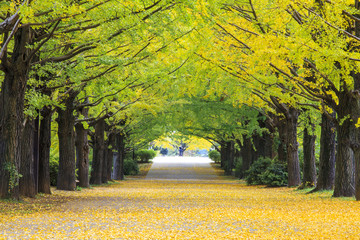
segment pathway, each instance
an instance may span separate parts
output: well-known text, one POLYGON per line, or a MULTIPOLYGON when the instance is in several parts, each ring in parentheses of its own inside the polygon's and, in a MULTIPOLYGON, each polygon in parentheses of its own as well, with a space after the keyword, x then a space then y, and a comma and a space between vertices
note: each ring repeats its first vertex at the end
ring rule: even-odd
POLYGON ((206 159, 175 158, 157 158, 146 179, 129 179, 112 185, 72 192, 54 190, 52 196, 43 196, 20 204, 0 202, 0 239, 137 239, 141 240, 180 239, 335 239, 360 239, 360 210, 358 202, 331 198, 331 193, 311 194, 303 194, 288 188, 269 188, 248 186, 235 179, 220 177, 206 159), (13 208, 2 208, 1 204, 10 204, 13 208))
POLYGON ((216 171, 212 168, 210 164, 212 162, 209 158, 183 157, 177 157, 158 157, 153 160, 153 164, 150 170, 147 175, 146 179, 153 180, 213 180, 218 179, 216 171))

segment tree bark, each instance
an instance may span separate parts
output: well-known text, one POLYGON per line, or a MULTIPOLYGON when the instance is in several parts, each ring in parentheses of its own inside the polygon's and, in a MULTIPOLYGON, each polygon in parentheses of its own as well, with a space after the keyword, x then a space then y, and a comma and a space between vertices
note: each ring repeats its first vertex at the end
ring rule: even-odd
POLYGON ((226 142, 226 162, 225 175, 232 175, 232 171, 234 162, 234 153, 235 155, 234 141, 230 141, 226 142))
POLYGON ((58 108, 58 120, 57 118, 58 126, 59 148, 59 167, 57 183, 57 189, 62 190, 68 190, 72 191, 75 190, 76 186, 75 167, 76 169, 75 154, 75 131, 74 133, 75 118, 73 114, 74 108, 73 103, 76 95, 77 94, 73 92, 69 92, 69 97, 65 99, 65 109, 58 108))
MULTIPOLYGON (((76 134, 75 144, 76 148, 76 161, 78 172, 78 177, 79 183, 78 183, 80 187, 87 188, 90 186, 89 183, 89 151, 88 134, 88 130, 84 128, 83 124, 78 122, 75 126, 76 134)), ((83 116, 86 117, 88 116, 88 109, 84 108, 80 110, 80 111, 83 116)))
POLYGON ((220 148, 220 166, 223 170, 224 169, 226 162, 226 155, 227 149, 226 151, 227 146, 225 141, 221 141, 220 148))
POLYGON ((299 114, 298 110, 292 107, 290 107, 287 114, 286 115, 286 129, 287 135, 286 144, 288 171, 288 186, 296 186, 300 185, 301 181, 300 176, 300 168, 298 154, 297 130, 297 123, 299 114))
POLYGON ((241 147, 242 163, 242 174, 241 178, 243 178, 246 171, 249 169, 253 162, 253 156, 252 158, 253 149, 251 141, 251 138, 247 137, 244 137, 243 143, 241 147))
POLYGON ((305 127, 304 131, 303 142, 303 149, 304 159, 303 174, 302 187, 312 187, 316 185, 316 174, 315 153, 315 144, 316 136, 314 133, 315 129, 315 125, 311 124, 311 119, 309 119, 310 121, 310 126, 305 127), (310 131, 307 129, 310 128, 310 131))
POLYGON ((336 132, 335 125, 332 120, 328 118, 325 114, 322 114, 321 132, 320 143, 319 171, 316 187, 313 191, 329 190, 333 189, 334 185, 335 177, 335 163, 336 141, 336 132))
POLYGON ((277 122, 277 126, 279 135, 279 144, 277 149, 278 157, 279 162, 283 163, 287 163, 287 148, 286 143, 287 135, 286 124, 286 120, 284 119, 279 119, 279 117, 276 118, 278 118, 277 122))
POLYGON ((50 185, 50 168, 49 164, 50 158, 51 136, 51 126, 52 114, 52 110, 50 106, 45 106, 41 111, 40 133, 39 142, 39 177, 38 192, 47 194, 51 194, 50 185))
POLYGON ((34 141, 33 135, 34 131, 34 121, 27 120, 25 126, 22 136, 21 147, 21 152, 20 173, 22 176, 19 181, 19 187, 20 195, 33 198, 36 196, 37 190, 36 192, 35 175, 35 162, 33 153, 34 141))
POLYGON ((125 137, 123 133, 117 133, 116 135, 116 139, 117 157, 114 166, 114 173, 113 175, 115 180, 123 180, 124 178, 124 171, 123 167, 125 154, 125 137))
POLYGON ((29 61, 26 61, 30 50, 27 47, 31 40, 30 27, 24 27, 18 29, 14 36, 14 45, 11 58, 1 62, 4 69, 5 76, 1 86, 0 115, 0 198, 9 198, 19 199, 19 190, 18 186, 19 180, 19 166, 21 153, 20 148, 20 144, 22 136, 24 113, 23 115, 24 105, 24 99, 29 69, 29 61))
MULTIPOLYGON (((355 197, 358 202, 360 199, 360 128, 358 127, 354 127, 353 135, 353 145, 352 143, 354 153, 355 163, 355 197)), ((352 75, 354 79, 353 110, 353 120, 356 124, 360 116, 360 73, 357 73, 353 72, 352 75)), ((355 21, 355 34, 358 38, 360 35, 360 23, 357 21, 355 21)), ((360 9, 360 4, 359 0, 355 0, 355 5, 356 9, 360 9)), ((359 18, 360 14, 355 14, 356 17, 359 18)))
POLYGON ((96 122, 95 129, 94 143, 93 154, 92 169, 91 173, 90 184, 95 184, 100 185, 102 182, 102 175, 104 160, 104 144, 105 144, 104 140, 105 124, 105 119, 101 119, 96 122))
POLYGON ((114 141, 114 134, 112 133, 110 133, 108 137, 108 141, 107 156, 107 172, 106 170, 107 181, 111 181, 112 180, 111 175, 113 168, 113 160, 114 156, 113 147, 115 146, 114 141))
POLYGON ((337 144, 335 174, 335 180, 333 197, 348 197, 353 196, 355 192, 355 188, 354 183, 355 182, 354 173, 353 152, 351 148, 351 138, 350 140, 352 123, 350 116, 351 112, 351 98, 346 90, 344 90, 340 93, 339 100, 339 105, 337 113, 338 117, 337 118, 339 123, 337 127, 337 144))
POLYGON ((104 158, 104 162, 102 174, 102 183, 106 183, 109 181, 111 181, 112 160, 113 160, 112 139, 113 134, 109 132, 107 141, 105 141, 104 158))

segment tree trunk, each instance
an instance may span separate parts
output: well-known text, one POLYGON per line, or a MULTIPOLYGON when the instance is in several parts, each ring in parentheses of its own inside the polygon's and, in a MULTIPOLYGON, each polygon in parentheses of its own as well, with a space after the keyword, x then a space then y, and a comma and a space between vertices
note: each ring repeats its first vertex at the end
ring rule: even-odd
POLYGON ((104 140, 105 124, 105 119, 101 119, 96 122, 95 129, 94 143, 93 154, 92 169, 91 173, 90 184, 95 184, 100 185, 102 182, 102 175, 104 160, 104 144, 105 144, 104 140))
MULTIPOLYGON (((39 149, 39 145, 40 139, 39 141, 40 133, 40 118, 38 115, 37 117, 34 121, 34 130, 32 136, 33 134, 33 142, 34 140, 33 149, 34 166, 34 170, 35 188, 35 192, 38 193, 39 191, 39 149)), ((38 113, 39 114, 40 114, 39 110, 38 113)))
MULTIPOLYGON (((354 153, 355 163, 355 197, 358 202, 360 199, 360 128, 358 127, 353 126, 353 142, 352 144, 354 153)), ((353 108, 352 106, 353 113, 352 117, 354 122, 357 123, 359 118, 360 118, 360 94, 359 96, 360 88, 360 73, 357 73, 353 72, 352 75, 354 79, 353 104, 353 108)), ((357 21, 355 21, 355 36, 359 37, 360 35, 360 23, 357 21)), ((355 0, 355 5, 356 9, 360 10, 360 4, 359 0, 355 0)), ((355 14, 356 17, 359 18, 360 14, 355 14)), ((360 48, 358 47, 357 51, 360 48)))
POLYGON ((333 195, 335 197, 349 197, 354 195, 355 191, 354 180, 355 182, 354 175, 353 152, 351 149, 351 141, 350 137, 352 124, 351 118, 349 117, 351 113, 351 100, 346 90, 343 90, 339 97, 339 105, 337 113, 338 115, 337 119, 340 124, 337 127, 337 148, 336 155, 335 178, 334 192, 333 195))
POLYGON ((62 190, 68 190, 73 191, 76 187, 75 166, 76 168, 75 155, 75 134, 74 130, 75 118, 73 114, 74 109, 73 104, 74 98, 75 100, 76 93, 70 92, 68 97, 65 101, 65 108, 63 111, 60 107, 58 110, 58 120, 57 118, 58 126, 59 148, 59 166, 57 184, 57 189, 62 190))
POLYGON ((34 121, 27 120, 25 126, 21 143, 21 152, 20 173, 22 176, 19 181, 19 187, 20 195, 34 198, 36 194, 35 174, 34 169, 35 171, 35 164, 33 152, 34 142, 33 134, 34 132, 34 121))
POLYGON ((329 190, 333 189, 334 185, 335 177, 335 163, 336 141, 336 131, 334 123, 324 114, 322 116, 321 130, 320 145, 319 169, 319 171, 316 188, 313 191, 329 190))
POLYGON ((234 141, 230 141, 226 142, 226 162, 225 175, 232 175, 232 172, 234 160, 235 149, 234 146, 234 141))
POLYGON ((114 166, 114 179, 117 180, 123 180, 124 178, 124 171, 123 167, 125 154, 125 136, 121 133, 117 133, 116 136, 116 140, 117 156, 114 166))
POLYGON ((221 141, 220 148, 220 166, 223 170, 225 168, 226 162, 226 153, 227 151, 226 149, 227 145, 226 147, 226 143, 225 141, 221 141))
POLYGON ((107 172, 106 170, 107 181, 111 181, 112 180, 111 175, 113 168, 113 160, 114 156, 113 147, 115 146, 114 141, 115 140, 114 137, 115 137, 113 133, 110 133, 108 137, 108 141, 107 156, 107 172))
POLYGON ((102 176, 102 183, 106 183, 109 181, 111 181, 111 175, 112 165, 113 155, 112 144, 113 134, 109 132, 107 141, 105 142, 104 157, 104 162, 102 176))
MULTIPOLYGON (((89 183, 89 151, 88 134, 88 130, 84 128, 83 124, 81 123, 77 123, 76 125, 75 123, 76 137, 75 141, 76 151, 76 161, 78 172, 79 187, 87 188, 90 186, 89 183)), ((85 117, 89 116, 88 115, 88 108, 84 108, 79 111, 85 117)))
POLYGON ((19 166, 21 153, 20 148, 20 142, 22 137, 23 121, 24 116, 23 112, 24 108, 24 99, 29 69, 29 61, 24 61, 28 58, 29 50, 27 47, 30 42, 30 27, 24 27, 18 29, 14 36, 13 49, 11 58, 9 58, 9 62, 1 62, 5 70, 5 75, 1 86, 0 115, 0 198, 9 198, 19 199, 19 190, 18 186, 19 180, 19 166))
POLYGON ((51 194, 50 185, 50 168, 49 164, 50 158, 51 136, 51 127, 52 111, 50 106, 45 106, 41 111, 40 133, 39 142, 39 177, 38 192, 49 194, 51 194))
POLYGON ((241 147, 242 165, 242 174, 241 178, 245 177, 245 173, 251 166, 253 162, 253 156, 252 158, 253 149, 251 141, 251 138, 247 137, 245 137, 243 141, 243 143, 241 147))
POLYGON ((279 162, 283 163, 287 163, 287 149, 286 142, 287 136, 286 123, 285 119, 279 119, 279 117, 276 118, 278 118, 277 129, 278 127, 279 139, 279 144, 277 149, 278 157, 279 162))
POLYGON ((111 175, 112 170, 113 166, 113 156, 114 158, 113 150, 111 149, 107 149, 107 154, 105 155, 107 155, 106 159, 107 163, 107 169, 106 173, 107 181, 111 181, 112 180, 111 175))
POLYGON ((315 186, 316 182, 316 174, 315 153, 315 144, 316 136, 314 133, 315 129, 315 125, 311 124, 311 119, 309 119, 310 121, 310 133, 307 126, 304 130, 303 143, 304 164, 303 169, 303 176, 302 187, 311 187, 315 186))
POLYGON ((288 186, 295 186, 300 185, 301 181, 300 176, 300 168, 298 154, 297 130, 297 124, 299 112, 297 109, 290 107, 287 114, 286 115, 286 128, 287 132, 286 147, 287 156, 288 170, 288 186))

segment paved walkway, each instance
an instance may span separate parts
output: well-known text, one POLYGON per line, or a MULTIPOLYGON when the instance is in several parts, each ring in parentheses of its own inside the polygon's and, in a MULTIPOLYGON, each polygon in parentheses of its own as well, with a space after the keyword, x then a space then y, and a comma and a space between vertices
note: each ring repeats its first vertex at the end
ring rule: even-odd
POLYGON ((150 170, 147 175, 146 179, 153 180, 213 180, 218 179, 217 173, 214 169, 210 164, 212 162, 209 158, 191 157, 177 157, 158 157, 153 160, 153 164, 150 170))

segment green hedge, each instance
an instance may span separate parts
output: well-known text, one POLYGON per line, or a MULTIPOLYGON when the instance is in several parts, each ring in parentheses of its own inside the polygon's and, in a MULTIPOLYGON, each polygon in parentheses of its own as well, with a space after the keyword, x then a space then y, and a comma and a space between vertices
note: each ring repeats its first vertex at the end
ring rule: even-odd
POLYGON ((156 157, 156 152, 153 150, 147 150, 144 149, 136 151, 135 155, 136 155, 138 159, 142 162, 148 162, 152 159, 156 157))
POLYGON ((139 168, 137 162, 131 159, 125 159, 124 162, 124 175, 137 175, 139 172, 139 168))
POLYGON ((217 150, 213 150, 209 151, 208 155, 210 159, 214 161, 215 163, 219 163, 221 159, 220 154, 217 150))
POLYGON ((285 186, 287 185, 287 176, 288 178, 287 170, 285 165, 269 158, 264 158, 262 157, 257 160, 251 165, 250 169, 245 172, 245 179, 248 185, 265 185, 270 187, 285 186))

